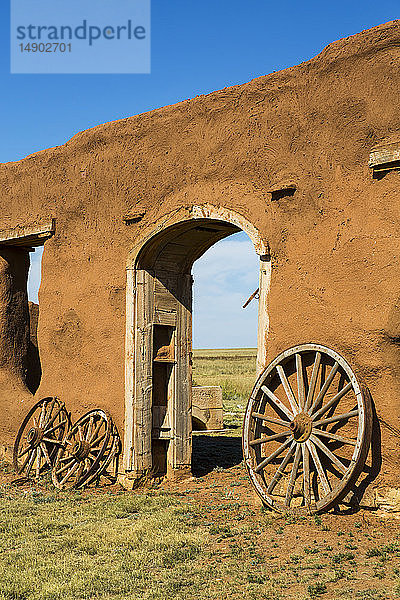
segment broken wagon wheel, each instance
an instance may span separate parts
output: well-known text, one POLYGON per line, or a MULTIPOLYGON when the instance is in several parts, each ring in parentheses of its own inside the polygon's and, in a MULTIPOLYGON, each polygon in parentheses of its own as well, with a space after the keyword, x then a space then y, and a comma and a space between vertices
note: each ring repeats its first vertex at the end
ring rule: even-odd
POLYGON ((32 472, 37 479, 46 469, 51 467, 66 431, 70 424, 69 416, 63 403, 56 397, 48 397, 41 400, 32 407, 24 419, 17 434, 13 451, 13 464, 17 473, 29 478, 32 472))
POLYGON ((328 509, 342 500, 363 469, 371 440, 372 416, 371 400, 367 389, 358 380, 349 365, 338 353, 324 346, 313 344, 305 344, 288 349, 275 358, 259 377, 248 402, 244 419, 243 440, 244 456, 251 480, 264 503, 280 512, 315 513, 328 509))
POLYGON ((104 411, 99 409, 90 411, 80 418, 71 428, 57 454, 52 471, 52 481, 57 488, 64 489, 82 487, 97 471, 107 456, 106 452, 112 435, 113 427, 112 418, 104 411))

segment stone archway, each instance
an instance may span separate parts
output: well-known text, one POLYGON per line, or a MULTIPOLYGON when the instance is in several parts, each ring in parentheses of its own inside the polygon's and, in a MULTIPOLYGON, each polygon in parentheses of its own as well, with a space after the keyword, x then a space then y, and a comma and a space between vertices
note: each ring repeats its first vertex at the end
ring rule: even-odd
POLYGON ((173 217, 160 220, 142 239, 130 253, 127 269, 126 385, 124 460, 125 475, 133 479, 151 471, 160 471, 169 475, 182 476, 189 474, 191 469, 191 409, 192 277, 191 272, 193 263, 218 241, 242 230, 248 234, 260 259, 260 303, 258 329, 258 370, 264 365, 266 352, 265 339, 268 327, 267 298, 270 279, 270 260, 265 242, 256 228, 241 215, 233 211, 206 204, 176 213, 173 217))

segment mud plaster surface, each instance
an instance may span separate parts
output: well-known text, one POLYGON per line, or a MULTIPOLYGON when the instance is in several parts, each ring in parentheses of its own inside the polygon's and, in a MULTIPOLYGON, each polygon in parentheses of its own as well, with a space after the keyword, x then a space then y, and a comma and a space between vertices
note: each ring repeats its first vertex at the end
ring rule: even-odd
MULTIPOLYGON (((19 162, 0 165, 0 229, 56 218, 56 235, 44 245, 38 333, 42 378, 35 399, 48 395, 59 395, 76 416, 99 405, 111 410, 123 434, 124 402, 125 268, 129 251, 165 217, 205 203, 228 208, 244 216, 258 229, 271 248, 272 276, 269 304, 268 360, 290 345, 312 341, 324 344, 342 353, 370 387, 378 415, 392 428, 381 427, 383 460, 380 478, 391 484, 399 484, 400 353, 399 172, 391 172, 381 179, 373 179, 368 164, 369 153, 374 144, 398 137, 400 128, 399 93, 400 21, 395 21, 330 44, 319 56, 301 65, 185 102, 81 132, 64 145, 34 154, 19 162), (273 201, 267 190, 288 179, 296 182, 296 192, 273 201), (126 225, 124 215, 143 213, 142 220, 126 225)), ((23 415, 34 400, 25 384, 23 371, 18 366, 10 371, 2 358, 0 400, 0 442, 10 445, 23 415)), ((3 357, 9 353, 11 343, 3 334, 3 357)))

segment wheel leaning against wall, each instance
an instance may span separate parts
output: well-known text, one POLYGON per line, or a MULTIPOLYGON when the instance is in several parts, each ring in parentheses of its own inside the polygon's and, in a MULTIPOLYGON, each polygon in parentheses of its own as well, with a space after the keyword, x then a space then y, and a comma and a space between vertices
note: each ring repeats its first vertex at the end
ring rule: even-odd
POLYGON ((72 426, 64 440, 63 444, 59 449, 52 470, 52 479, 54 486, 60 489, 81 488, 88 484, 103 473, 114 457, 119 447, 119 437, 110 415, 104 410, 99 409, 90 411, 84 415, 72 426))
POLYGON ((31 408, 21 424, 15 440, 13 452, 13 462, 14 468, 19 475, 29 478, 33 476, 37 479, 48 469, 52 467, 56 455, 66 432, 70 426, 70 418, 63 402, 56 397, 47 397, 42 399, 31 408))
POLYGON ((243 431, 243 449, 245 462, 253 485, 265 504, 278 512, 311 514, 327 510, 341 501, 347 494, 364 467, 370 444, 372 427, 372 409, 369 391, 357 378, 346 360, 335 351, 317 344, 305 344, 288 349, 273 360, 258 378, 246 408, 243 431))

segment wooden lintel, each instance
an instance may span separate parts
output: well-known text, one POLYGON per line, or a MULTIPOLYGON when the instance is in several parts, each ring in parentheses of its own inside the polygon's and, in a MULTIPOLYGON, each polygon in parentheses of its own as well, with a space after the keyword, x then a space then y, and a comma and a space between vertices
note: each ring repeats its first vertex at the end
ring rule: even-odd
POLYGON ((369 167, 374 169, 389 170, 391 167, 396 168, 400 162, 400 140, 386 144, 381 144, 374 147, 371 150, 369 158, 369 167))
POLYGON ((136 212, 123 216, 122 219, 126 225, 133 224, 138 222, 144 217, 145 213, 146 212, 142 211, 140 212, 136 212))
POLYGON ((0 245, 13 246, 33 247, 43 245, 45 241, 54 235, 55 231, 55 219, 51 219, 50 221, 28 225, 19 225, 15 227, 4 230, 0 230, 0 245))
POLYGON ((279 192, 292 191, 294 192, 297 188, 295 181, 291 180, 282 180, 278 182, 271 186, 267 190, 267 192, 273 194, 279 192))

